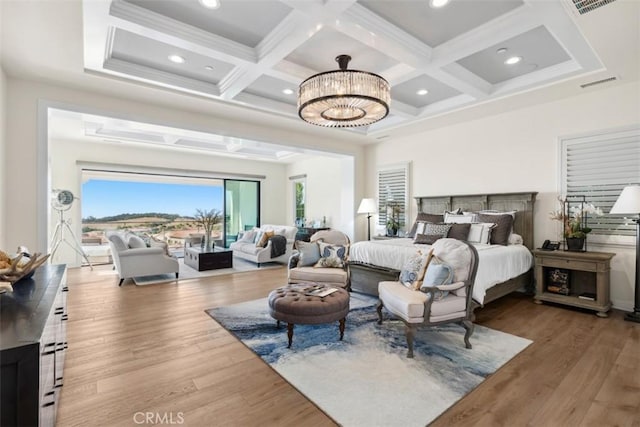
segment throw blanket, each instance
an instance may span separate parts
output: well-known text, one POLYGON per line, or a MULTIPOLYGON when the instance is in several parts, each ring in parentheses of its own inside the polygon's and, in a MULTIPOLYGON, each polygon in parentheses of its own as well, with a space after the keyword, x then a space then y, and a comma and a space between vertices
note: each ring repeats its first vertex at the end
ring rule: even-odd
POLYGON ((271 242, 271 258, 277 257, 286 253, 286 245, 287 241, 285 236, 280 235, 275 235, 269 238, 271 242))

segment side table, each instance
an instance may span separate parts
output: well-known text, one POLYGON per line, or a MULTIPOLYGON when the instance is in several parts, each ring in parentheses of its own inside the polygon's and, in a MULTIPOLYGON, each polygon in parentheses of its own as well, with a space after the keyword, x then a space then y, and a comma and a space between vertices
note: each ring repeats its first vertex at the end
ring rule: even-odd
POLYGON ((534 298, 536 303, 540 304, 544 301, 568 305, 596 311, 598 317, 608 317, 607 312, 611 309, 610 294, 610 261, 616 254, 605 252, 592 252, 548 251, 536 249, 533 253, 535 258, 536 294, 534 298))

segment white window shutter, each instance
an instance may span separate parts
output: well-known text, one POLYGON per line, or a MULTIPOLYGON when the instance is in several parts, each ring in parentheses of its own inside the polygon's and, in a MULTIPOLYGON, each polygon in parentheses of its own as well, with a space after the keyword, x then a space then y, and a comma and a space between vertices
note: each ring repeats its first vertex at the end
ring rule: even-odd
POLYGON ((391 203, 395 204, 399 210, 399 222, 401 227, 405 226, 407 218, 408 184, 408 163, 399 165, 380 166, 378 169, 378 201, 379 225, 386 225, 387 219, 387 206, 391 203))

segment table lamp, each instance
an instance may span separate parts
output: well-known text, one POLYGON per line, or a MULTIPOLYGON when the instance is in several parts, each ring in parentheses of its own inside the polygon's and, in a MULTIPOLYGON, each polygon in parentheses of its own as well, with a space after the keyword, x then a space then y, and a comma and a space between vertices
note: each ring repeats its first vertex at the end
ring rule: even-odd
POLYGON ((372 217, 372 213, 375 213, 377 210, 376 203, 375 199, 371 198, 363 198, 359 206, 357 213, 360 214, 367 213, 367 232, 368 240, 371 240, 370 233, 370 218, 372 217))
POLYGON ((624 320, 632 321, 640 323, 640 247, 640 185, 632 185, 624 188, 611 210, 609 214, 621 214, 638 215, 638 218, 632 219, 636 224, 636 257, 635 280, 635 296, 634 309, 632 313, 627 313, 624 320))

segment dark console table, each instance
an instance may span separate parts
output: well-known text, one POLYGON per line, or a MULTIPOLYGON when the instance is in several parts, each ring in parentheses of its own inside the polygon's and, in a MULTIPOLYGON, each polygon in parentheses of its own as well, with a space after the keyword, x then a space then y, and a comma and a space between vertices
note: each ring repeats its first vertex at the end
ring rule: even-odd
POLYGON ((186 248, 184 256, 184 263, 189 266, 199 271, 227 268, 233 268, 233 254, 232 250, 222 248, 218 249, 217 246, 213 252, 206 252, 198 247, 192 247, 190 248, 186 248))
POLYGON ((330 227, 298 227, 298 232, 297 232, 295 240, 307 241, 308 242, 309 241, 311 236, 317 232, 320 231, 326 230, 330 230, 330 227))
POLYGON ((66 297, 68 290, 66 283, 66 265, 45 265, 38 268, 31 279, 23 279, 13 285, 14 291, 0 294, 0 363, 1 367, 0 378, 0 426, 54 426, 61 388, 63 384, 63 365, 67 346, 66 333, 67 310, 66 297))

